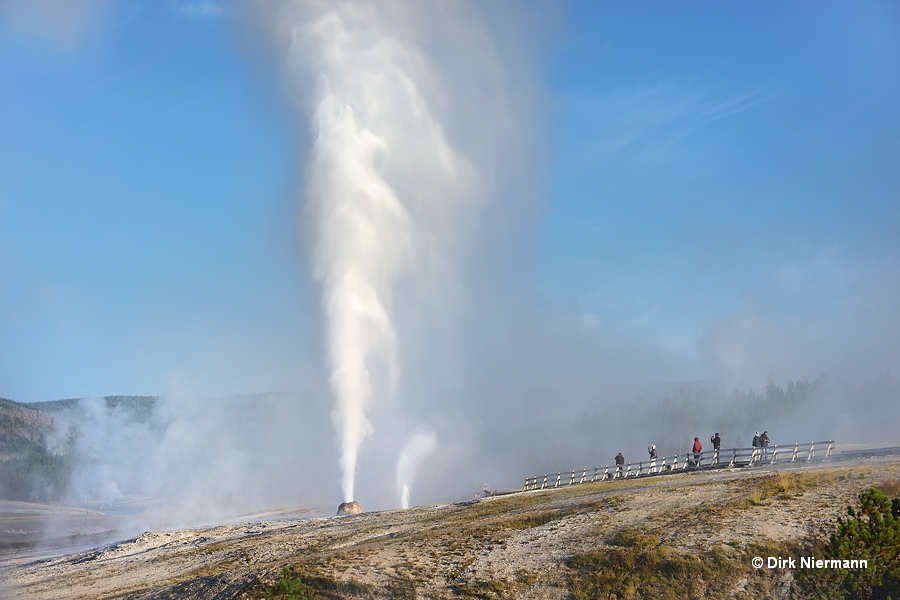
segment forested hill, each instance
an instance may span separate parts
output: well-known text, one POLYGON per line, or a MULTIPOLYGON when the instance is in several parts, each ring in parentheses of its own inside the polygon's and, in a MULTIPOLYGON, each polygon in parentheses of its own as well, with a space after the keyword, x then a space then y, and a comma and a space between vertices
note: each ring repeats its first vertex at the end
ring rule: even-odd
MULTIPOLYGON (((103 398, 108 408, 112 409, 120 406, 131 409, 134 413, 141 414, 150 413, 157 402, 158 398, 154 396, 134 396, 112 395, 103 398)), ((16 405, 48 412, 52 412, 76 407, 83 398, 72 398, 50 401, 45 401, 26 404, 12 403, 16 405)))
MULTIPOLYGON (((30 403, 21 403, 0 397, 0 460, 12 456, 44 451, 44 439, 53 426, 53 413, 68 409, 76 409, 82 399, 76 398, 30 403)), ((158 399, 153 396, 107 396, 103 398, 108 409, 119 407, 127 408, 139 420, 151 413, 158 399)))
MULTIPOLYGON (((71 473, 76 465, 75 457, 66 452, 66 444, 55 444, 56 452, 49 452, 47 442, 49 437, 55 433, 54 415, 67 410, 79 410, 79 403, 83 399, 67 399, 25 404, 0 397, 0 499, 31 501, 59 501, 65 497, 71 473)), ((104 400, 108 409, 123 407, 140 420, 151 414, 158 398, 150 396, 105 396, 104 400)), ((78 431, 67 431, 65 437, 78 436, 78 431)))
POLYGON ((0 398, 0 459, 6 459, 16 456, 44 451, 44 438, 52 426, 52 417, 45 411, 30 405, 18 403, 4 398, 0 398))

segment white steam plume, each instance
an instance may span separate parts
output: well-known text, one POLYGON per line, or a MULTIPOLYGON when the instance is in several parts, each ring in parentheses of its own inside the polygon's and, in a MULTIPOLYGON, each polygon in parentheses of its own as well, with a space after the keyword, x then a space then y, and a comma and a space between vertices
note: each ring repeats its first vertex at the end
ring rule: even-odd
POLYGON ((407 441, 401 453, 397 466, 397 483, 401 506, 404 509, 409 507, 409 497, 412 481, 424 460, 434 451, 437 439, 433 432, 420 431, 416 433, 407 441))
POLYGON ((412 4, 349 1, 283 1, 274 14, 274 26, 284 52, 288 74, 298 90, 301 109, 309 119, 313 143, 306 163, 304 224, 309 242, 313 276, 322 286, 322 305, 326 320, 327 348, 335 406, 332 415, 340 440, 343 496, 346 502, 354 499, 354 483, 359 447, 372 430, 366 411, 374 392, 370 370, 378 363, 386 368, 392 384, 398 375, 396 319, 392 293, 402 278, 419 279, 422 273, 433 275, 442 269, 437 260, 454 240, 450 233, 476 203, 476 175, 469 161, 452 148, 441 125, 436 106, 441 93, 438 73, 414 41, 412 4))

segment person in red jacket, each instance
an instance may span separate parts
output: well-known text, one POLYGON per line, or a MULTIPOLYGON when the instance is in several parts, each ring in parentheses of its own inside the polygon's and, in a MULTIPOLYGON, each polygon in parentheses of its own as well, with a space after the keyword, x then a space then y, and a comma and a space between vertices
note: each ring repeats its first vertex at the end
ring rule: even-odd
POLYGON ((694 462, 695 466, 699 466, 700 454, 702 451, 702 445, 698 437, 695 437, 692 451, 694 456, 694 462))

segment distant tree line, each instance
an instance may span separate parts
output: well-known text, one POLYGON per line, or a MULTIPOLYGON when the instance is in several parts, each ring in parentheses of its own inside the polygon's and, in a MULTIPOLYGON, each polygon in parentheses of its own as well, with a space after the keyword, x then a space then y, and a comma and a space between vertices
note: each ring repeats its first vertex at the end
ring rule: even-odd
MULTIPOLYGON (((590 447, 598 439, 603 442, 601 462, 611 460, 616 451, 623 450, 629 462, 646 458, 643 448, 656 443, 660 456, 685 455, 696 435, 705 445, 715 431, 721 432, 722 448, 749 447, 754 432, 768 429, 775 444, 812 440, 791 439, 796 435, 829 436, 834 430, 839 413, 853 406, 849 421, 872 425, 877 429, 900 415, 900 383, 887 372, 863 381, 834 380, 825 372, 812 379, 802 377, 779 384, 774 374, 769 375, 764 387, 759 391, 727 387, 708 381, 679 382, 658 385, 654 390, 632 398, 598 398, 595 410, 585 412, 573 425, 582 446, 590 447)), ((873 435, 877 433, 867 431, 857 435, 873 435)))

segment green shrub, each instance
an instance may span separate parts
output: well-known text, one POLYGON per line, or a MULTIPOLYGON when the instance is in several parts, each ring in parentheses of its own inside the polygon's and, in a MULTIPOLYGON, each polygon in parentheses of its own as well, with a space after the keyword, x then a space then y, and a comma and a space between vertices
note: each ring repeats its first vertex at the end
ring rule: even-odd
POLYGON ((351 598, 370 597, 375 588, 371 585, 352 580, 342 581, 320 574, 314 569, 307 570, 308 566, 296 566, 292 568, 284 566, 275 585, 270 587, 260 583, 251 593, 254 598, 260 591, 264 593, 267 600, 340 600, 351 598))
POLYGON ((866 560, 868 564, 866 569, 833 569, 797 570, 796 577, 799 589, 811 597, 827 599, 900 599, 900 499, 896 498, 892 500, 880 490, 873 488, 859 495, 860 509, 848 508, 849 519, 839 519, 837 531, 832 534, 828 543, 819 547, 820 557, 829 560, 866 560))
POLYGON ((266 595, 267 600, 308 600, 307 591, 307 587, 302 581, 301 577, 297 575, 287 566, 282 568, 277 584, 266 595))

